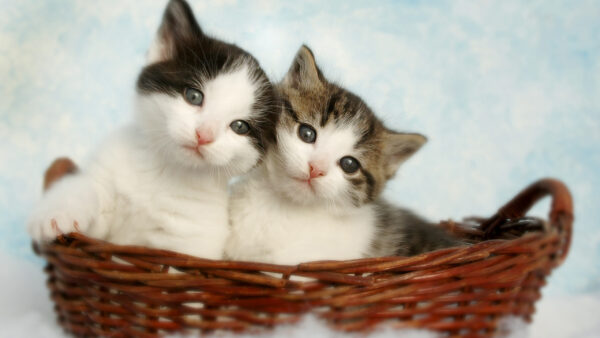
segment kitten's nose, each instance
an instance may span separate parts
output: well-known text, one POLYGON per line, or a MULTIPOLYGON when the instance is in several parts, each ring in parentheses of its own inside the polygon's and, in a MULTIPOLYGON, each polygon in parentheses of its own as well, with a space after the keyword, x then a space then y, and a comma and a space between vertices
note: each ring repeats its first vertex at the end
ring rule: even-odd
POLYGON ((214 139, 211 133, 205 131, 203 132, 196 130, 197 141, 197 145, 200 146, 212 143, 214 140, 214 139))
POLYGON ((316 178, 322 176, 323 176, 327 173, 319 168, 319 167, 312 163, 309 163, 310 177, 310 179, 316 178))

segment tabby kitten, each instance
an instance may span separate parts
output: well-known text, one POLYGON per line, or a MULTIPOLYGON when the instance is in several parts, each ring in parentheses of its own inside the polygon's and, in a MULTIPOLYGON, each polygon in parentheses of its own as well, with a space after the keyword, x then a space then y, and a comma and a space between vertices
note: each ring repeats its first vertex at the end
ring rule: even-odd
POLYGON ((150 50, 147 63, 138 78, 134 121, 111 136, 98 150, 89 165, 76 173, 66 175, 51 186, 28 220, 28 231, 35 241, 52 241, 58 234, 80 231, 87 235, 120 244, 132 244, 177 251, 192 255, 215 259, 222 258, 224 244, 229 233, 227 207, 229 178, 248 171, 261 159, 266 142, 274 138, 274 125, 276 117, 274 90, 257 61, 248 53, 236 46, 210 37, 203 33, 187 3, 182 0, 172 0, 168 4, 154 44, 150 50))
POLYGON ((460 244, 440 228, 428 223, 411 212, 388 204, 380 196, 387 181, 393 177, 399 166, 417 151, 427 140, 423 135, 409 133, 400 133, 387 129, 360 98, 326 79, 316 64, 312 52, 304 45, 299 51, 287 75, 278 87, 284 108, 276 127, 276 142, 270 145, 262 164, 233 187, 230 202, 230 219, 232 230, 226 246, 226 257, 230 259, 258 261, 282 264, 297 264, 305 261, 354 259, 364 257, 396 255, 406 256, 460 244))

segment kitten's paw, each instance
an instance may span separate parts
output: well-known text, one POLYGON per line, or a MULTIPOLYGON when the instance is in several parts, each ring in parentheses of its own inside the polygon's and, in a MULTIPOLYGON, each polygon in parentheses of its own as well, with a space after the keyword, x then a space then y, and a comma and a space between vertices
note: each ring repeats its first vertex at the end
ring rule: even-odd
POLYGON ((90 218, 82 213, 79 213, 71 211, 57 211, 51 211, 34 213, 30 218, 27 225, 28 231, 33 240, 38 243, 45 243, 50 242, 57 238, 60 235, 67 234, 71 232, 77 232, 84 233, 88 230, 90 222, 90 218))

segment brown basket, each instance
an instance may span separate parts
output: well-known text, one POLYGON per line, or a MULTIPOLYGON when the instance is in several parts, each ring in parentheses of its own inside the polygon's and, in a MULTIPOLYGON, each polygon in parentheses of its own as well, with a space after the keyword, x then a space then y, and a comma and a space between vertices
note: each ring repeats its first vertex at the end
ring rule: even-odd
POLYGON ((441 222, 442 226, 476 244, 471 246, 446 249, 408 258, 389 257, 343 261, 314 262, 292 266, 208 260, 165 251, 140 247, 115 245, 73 233, 49 245, 34 249, 47 260, 48 285, 60 325, 69 332, 79 336, 152 336, 190 330, 202 333, 221 331, 251 332, 298 321, 304 313, 312 313, 325 320, 333 328, 345 331, 367 331, 382 323, 400 328, 425 328, 452 335, 487 336, 499 333, 498 322, 502 316, 514 315, 530 321, 546 276, 566 258, 570 243, 573 217, 571 195, 560 181, 545 179, 532 184, 487 220, 472 220, 467 223, 441 222), (532 231, 541 223, 520 219, 535 202, 546 195, 552 195, 552 205, 546 230, 532 231), (175 268, 182 273, 168 273, 169 268, 175 268), (309 277, 299 282, 291 276, 309 277))

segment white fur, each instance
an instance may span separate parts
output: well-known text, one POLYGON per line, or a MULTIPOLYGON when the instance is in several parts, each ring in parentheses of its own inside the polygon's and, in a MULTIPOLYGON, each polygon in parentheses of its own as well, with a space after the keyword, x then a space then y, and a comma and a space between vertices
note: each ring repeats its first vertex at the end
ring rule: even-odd
POLYGON ((278 129, 278 149, 268 153, 262 165, 234 186, 230 201, 230 218, 232 232, 226 246, 225 256, 231 259, 257 261, 281 264, 294 264, 317 260, 344 260, 364 257, 375 234, 375 214, 371 206, 354 207, 348 196, 349 184, 338 164, 340 158, 350 155, 360 159, 360 154, 353 149, 357 136, 352 127, 339 128, 330 124, 317 129, 317 141, 313 144, 304 143, 297 136, 297 126, 291 130, 278 129), (309 178, 308 162, 318 163, 327 175, 311 180, 311 186, 293 177, 309 178))
POLYGON ((232 227, 232 232, 226 246, 226 257, 231 259, 293 265, 303 262, 319 260, 345 260, 363 257, 375 234, 373 210, 368 206, 338 214, 332 209, 325 207, 305 206, 280 197, 275 194, 263 168, 259 168, 251 175, 234 186, 230 203, 230 216, 232 227))
POLYGON ((28 220, 28 230, 35 241, 51 241, 57 234, 75 231, 75 220, 84 234, 122 244, 138 245, 171 250, 212 259, 221 258, 225 241, 228 235, 227 216, 227 184, 232 175, 246 172, 255 165, 260 156, 248 137, 234 133, 228 126, 233 120, 249 118, 256 88, 249 79, 246 66, 229 73, 220 75, 204 85, 205 104, 201 107, 189 105, 179 94, 175 97, 162 94, 138 95, 135 123, 116 132, 100 148, 89 165, 79 174, 68 176, 56 183, 45 195, 28 220), (196 128, 210 132, 215 138, 214 142, 194 150, 183 147, 196 145, 196 128), (59 229, 51 228, 54 219, 59 229))

